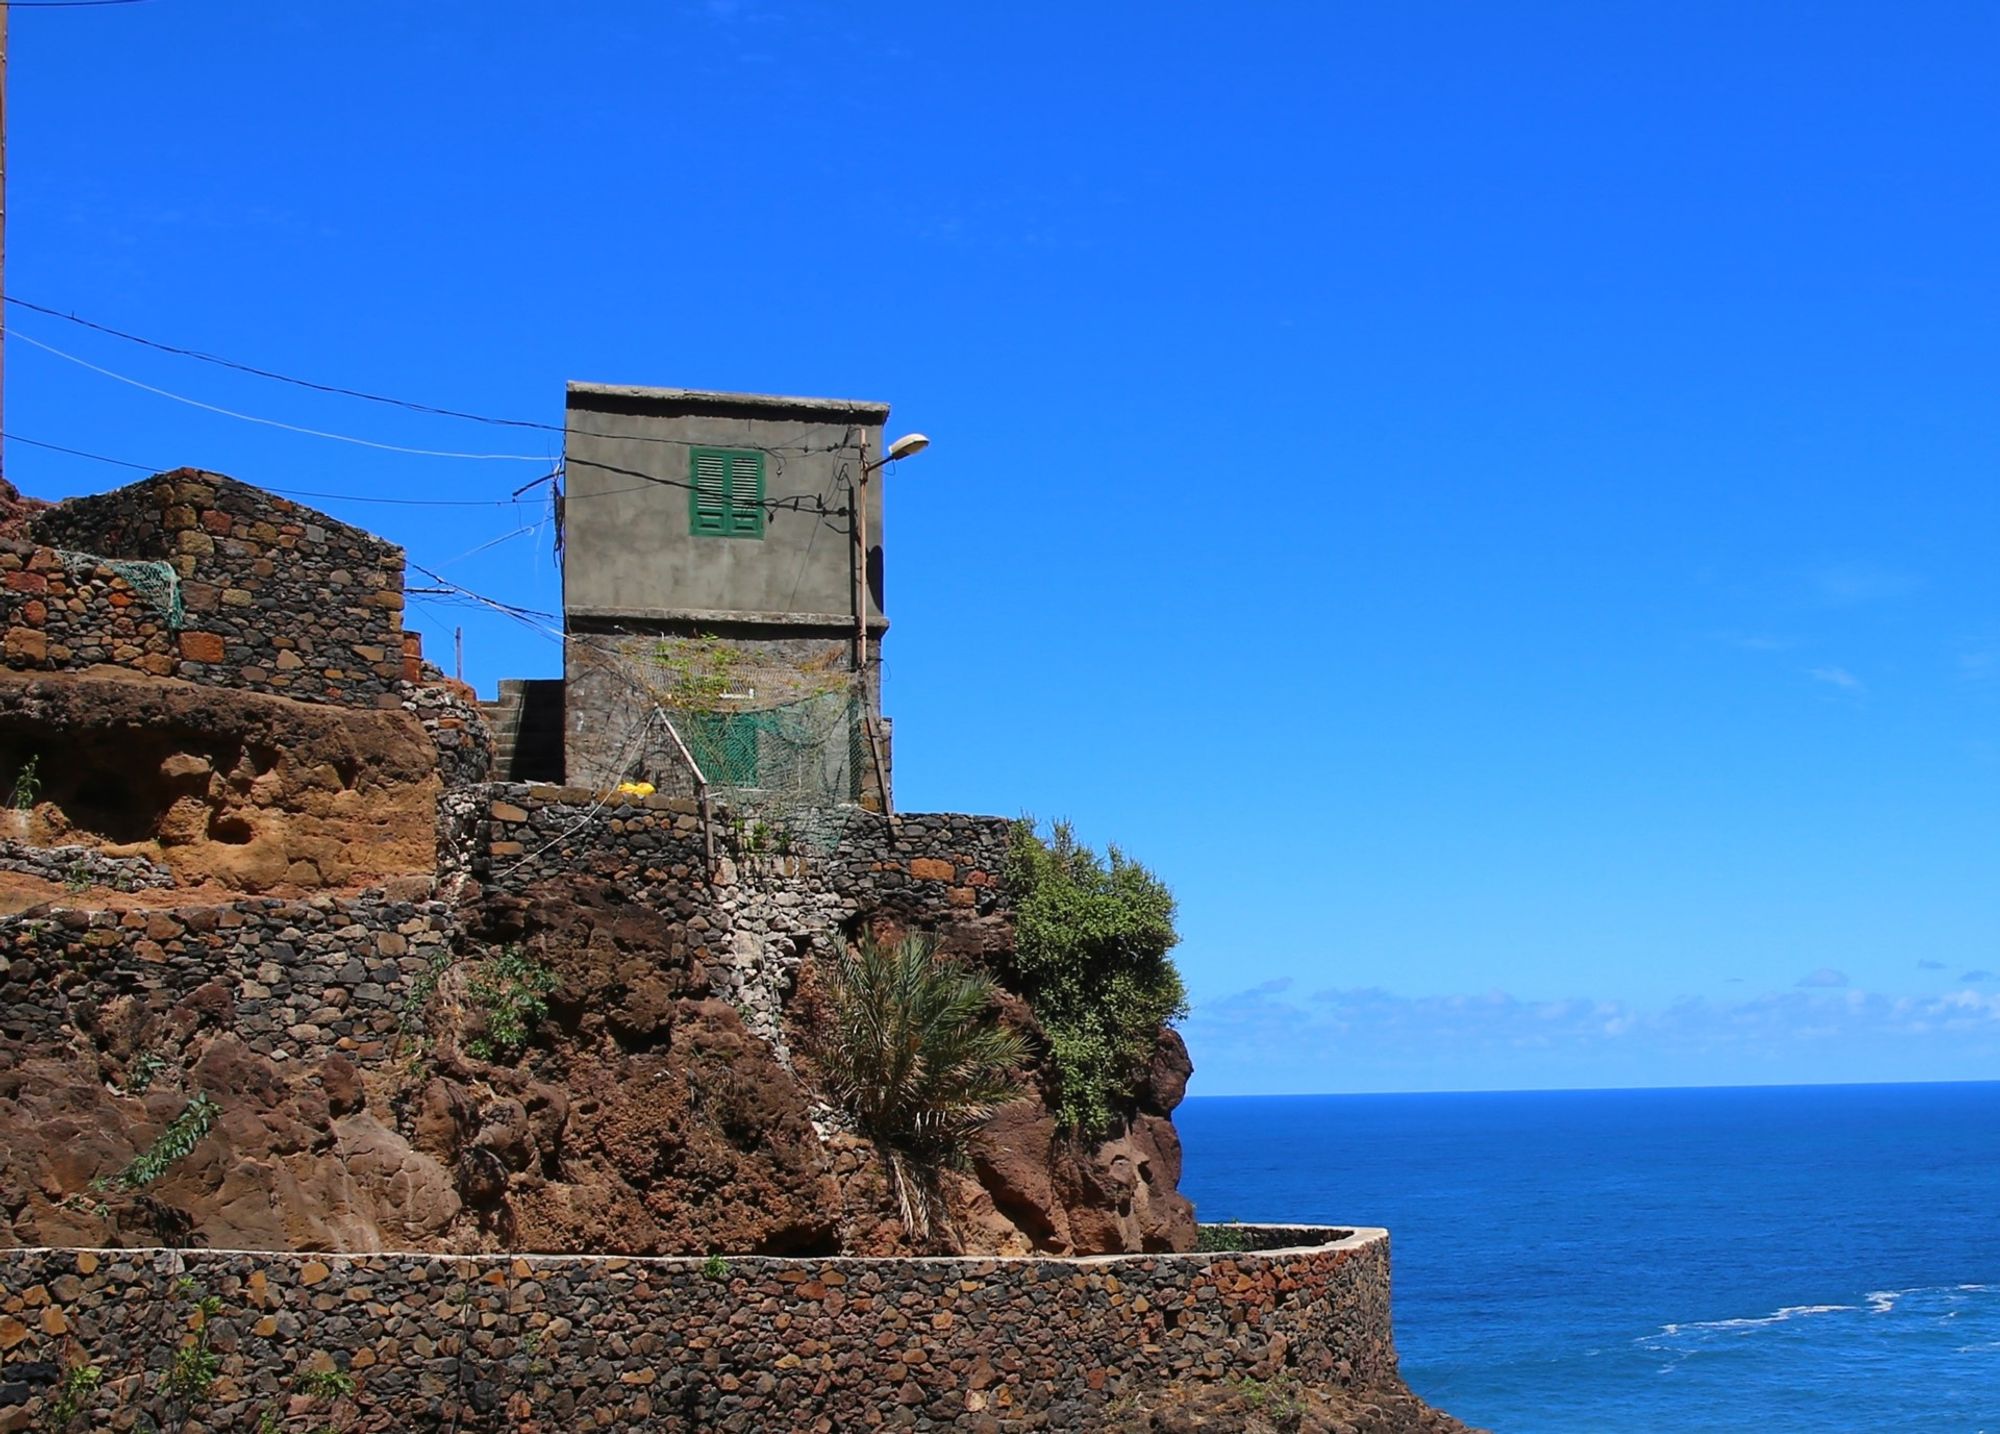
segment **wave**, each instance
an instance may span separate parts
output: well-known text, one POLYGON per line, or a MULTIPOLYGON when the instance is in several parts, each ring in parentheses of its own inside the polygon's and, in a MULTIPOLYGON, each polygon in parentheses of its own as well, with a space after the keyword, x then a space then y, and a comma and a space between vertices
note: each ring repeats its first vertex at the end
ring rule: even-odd
POLYGON ((1997 1287, 1986 1283, 1961 1283, 1956 1285, 1924 1286, 1898 1290, 1871 1291, 1866 1296, 1870 1313, 1885 1314, 1893 1312, 1901 1301, 1914 1297, 1941 1297, 1947 1301, 1958 1302, 1962 1294, 1989 1292, 1997 1287))
POLYGON ((2000 1290, 2000 1286, 1981 1282, 1870 1291, 1863 1296, 1865 1304, 1833 1303, 1787 1306, 1762 1316, 1666 1323, 1655 1333, 1638 1338, 1634 1343, 1648 1349, 1685 1355, 1692 1352, 1688 1346, 1716 1336, 1747 1333, 1803 1318, 1857 1312, 1875 1316, 1893 1313, 1906 1302, 1928 1306, 1925 1312, 1936 1318, 1951 1318, 1960 1314, 1969 1296, 2000 1290))
POLYGON ((1655 1335, 1646 1338, 1677 1337, 1684 1334, 1713 1331, 1747 1330, 1780 1323, 1797 1318, 1855 1310, 1859 1306, 1844 1304, 1819 1304, 1784 1307, 1766 1316, 1667 1324, 1655 1335))

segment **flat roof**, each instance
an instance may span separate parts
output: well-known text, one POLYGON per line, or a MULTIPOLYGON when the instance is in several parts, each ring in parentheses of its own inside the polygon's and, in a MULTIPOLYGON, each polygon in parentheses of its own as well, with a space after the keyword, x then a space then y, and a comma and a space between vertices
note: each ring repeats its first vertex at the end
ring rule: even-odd
POLYGON ((605 400, 614 405, 736 412, 748 410, 777 413, 804 413, 832 417, 865 418, 878 422, 886 420, 891 406, 885 403, 845 399, 805 397, 570 381, 567 385, 567 405, 593 407, 589 400, 605 400))

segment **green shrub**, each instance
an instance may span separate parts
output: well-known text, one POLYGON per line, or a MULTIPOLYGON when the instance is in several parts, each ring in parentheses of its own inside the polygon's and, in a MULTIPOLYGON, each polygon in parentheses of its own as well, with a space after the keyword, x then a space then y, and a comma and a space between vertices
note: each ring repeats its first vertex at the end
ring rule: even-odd
POLYGON ((1247 1252, 1252 1249, 1252 1233, 1236 1222, 1204 1223, 1197 1225, 1195 1251, 1205 1253, 1247 1252))
POLYGON ((927 1241, 943 1214, 938 1172, 965 1164, 968 1140, 1000 1106, 1022 1092, 1015 1070, 1028 1053, 1022 1036, 999 1025, 993 1013, 997 990, 991 979, 937 953, 933 941, 915 933, 886 948, 866 936, 852 952, 841 942, 827 990, 826 1019, 808 1040, 829 1099, 846 1110, 883 1155, 906 1228, 917 1242, 927 1241))
POLYGON ((510 946, 499 956, 479 964, 467 985, 467 995, 482 1017, 482 1029, 464 1043, 467 1051, 481 1060, 502 1061, 516 1057, 547 1012, 546 996, 560 984, 555 972, 510 946))
POLYGON ((189 1154, 212 1127, 221 1109, 205 1092, 197 1092, 169 1124, 152 1146, 115 1174, 94 1180, 91 1188, 99 1190, 111 1188, 138 1189, 158 1179, 175 1163, 189 1154))
POLYGON ((1046 841, 1026 818, 1013 828, 1006 879, 1015 906, 1016 938, 1013 974, 1046 1034, 1055 1081, 1058 1118, 1077 1134, 1101 1134, 1115 1125, 1155 1047, 1158 1028, 1186 1014, 1185 990, 1168 953, 1178 942, 1173 894, 1146 868, 1112 845, 1104 857, 1077 841, 1068 823, 1055 822, 1046 841))
POLYGON ((57 1391, 45 1408, 40 1423, 46 1434, 64 1434, 92 1402, 103 1381, 104 1373, 101 1367, 89 1364, 69 1366, 65 1371, 57 1391))

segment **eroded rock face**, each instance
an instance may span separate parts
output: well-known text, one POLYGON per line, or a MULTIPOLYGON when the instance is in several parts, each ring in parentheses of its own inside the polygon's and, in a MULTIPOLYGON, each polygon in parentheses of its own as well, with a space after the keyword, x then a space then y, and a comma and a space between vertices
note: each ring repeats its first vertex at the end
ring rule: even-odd
POLYGON ((224 1034, 207 1043, 193 1071, 166 1078, 138 1095, 112 1090, 80 1061, 38 1058, 0 1068, 0 1201, 8 1243, 27 1245, 133 1246, 195 1242, 234 1249, 438 1249, 459 1222, 461 1205, 449 1171, 363 1107, 336 1114, 322 1070, 285 1070, 224 1034), (166 1129, 196 1087, 220 1093, 216 1124, 183 1159, 142 1190, 92 1189, 93 1180, 119 1172, 166 1129))
POLYGON ((133 675, 38 677, 0 675, 0 764, 13 771, 32 757, 39 786, 29 813, 8 813, 20 836, 42 846, 75 843, 159 861, 185 885, 213 882, 240 891, 307 890, 358 884, 400 874, 430 873, 436 865, 437 751, 419 722, 401 710, 353 710, 133 675))

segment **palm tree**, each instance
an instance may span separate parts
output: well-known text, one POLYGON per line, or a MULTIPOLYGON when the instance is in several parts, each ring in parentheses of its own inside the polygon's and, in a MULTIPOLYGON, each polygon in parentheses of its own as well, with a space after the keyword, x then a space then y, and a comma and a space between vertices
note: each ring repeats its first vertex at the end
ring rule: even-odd
POLYGON ((882 1153, 906 1228, 918 1243, 928 1242, 934 1222, 945 1225, 939 1172, 965 1166, 970 1137, 1023 1088, 1015 1072, 1028 1053, 1021 1034, 1000 1026, 991 1013, 997 989, 992 979, 951 958, 938 956, 933 939, 914 933, 887 947, 864 935, 856 951, 839 942, 827 993, 827 1016, 811 1044, 827 1096, 848 1113, 882 1153))

